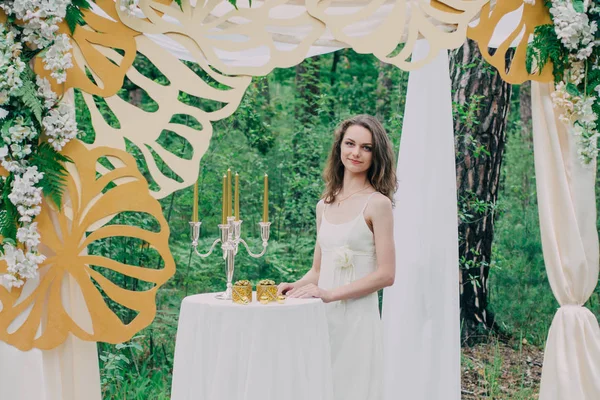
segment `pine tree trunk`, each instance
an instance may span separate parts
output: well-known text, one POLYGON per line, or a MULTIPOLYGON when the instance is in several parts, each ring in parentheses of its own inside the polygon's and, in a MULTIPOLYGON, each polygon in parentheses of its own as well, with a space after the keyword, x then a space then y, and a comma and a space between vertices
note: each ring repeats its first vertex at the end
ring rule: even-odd
POLYGON ((379 61, 379 72, 377 82, 376 99, 376 118, 382 122, 390 117, 391 106, 390 95, 392 88, 392 80, 390 75, 394 66, 390 64, 379 61))
POLYGON ((531 95, 531 83, 532 82, 528 81, 520 85, 519 92, 519 108, 521 120, 521 125, 522 127, 521 132, 523 137, 531 148, 533 148, 532 125, 531 95))
MULTIPOLYGON (((530 152, 533 152, 532 116, 531 103, 531 82, 527 81, 520 86, 519 91, 519 108, 521 120, 521 135, 524 144, 530 152)), ((523 174, 523 189, 529 191, 530 189, 530 174, 523 174)), ((522 209, 525 210, 529 208, 531 204, 532 196, 523 196, 522 209)))
POLYGON ((317 115, 318 101, 320 93, 320 87, 319 82, 320 78, 319 63, 319 56, 306 59, 295 67, 295 80, 297 101, 296 104, 296 118, 302 123, 310 123, 313 117, 317 115))
POLYGON ((470 337, 480 327, 491 328, 495 327, 493 315, 488 311, 488 280, 494 230, 495 206, 497 199, 500 173, 506 138, 505 130, 510 102, 512 86, 504 82, 496 71, 484 61, 476 44, 469 40, 463 46, 452 53, 450 67, 453 90, 453 95, 457 182, 459 209, 460 295, 461 319, 463 323, 463 337, 470 337))
POLYGON ((295 80, 296 91, 295 96, 295 116, 296 122, 295 133, 292 139, 292 148, 291 173, 288 180, 289 184, 290 195, 287 200, 286 219, 290 225, 301 231, 312 228, 314 224, 314 199, 319 198, 320 190, 318 186, 309 184, 318 180, 321 173, 321 151, 318 138, 319 132, 315 129, 319 116, 319 100, 321 92, 320 71, 321 57, 313 57, 305 60, 295 68, 296 75, 295 80))

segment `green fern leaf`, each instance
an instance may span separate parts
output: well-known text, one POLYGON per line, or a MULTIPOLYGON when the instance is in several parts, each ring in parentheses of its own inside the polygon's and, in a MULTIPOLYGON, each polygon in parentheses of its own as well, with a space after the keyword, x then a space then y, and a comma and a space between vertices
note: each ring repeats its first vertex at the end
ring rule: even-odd
POLYGON ((12 203, 8 197, 11 190, 11 184, 13 177, 11 174, 4 183, 4 186, 2 190, 2 196, 0 200, 2 204, 2 209, 0 212, 0 235, 6 239, 16 240, 17 226, 18 213, 15 206, 12 203))
POLYGON ((71 4, 66 8, 65 20, 72 34, 73 34, 75 30, 78 25, 85 25, 85 21, 83 17, 83 14, 80 9, 72 4, 71 4))
POLYGON ((69 174, 65 168, 64 164, 73 160, 59 153, 48 143, 41 143, 37 150, 32 156, 30 161, 31 165, 36 165, 39 171, 45 173, 40 182, 40 186, 44 195, 53 201, 59 209, 62 207, 62 198, 66 181, 65 177, 69 174))
POLYGON ((33 114, 40 125, 42 125, 43 112, 44 108, 42 103, 37 94, 37 87, 33 79, 32 73, 24 73, 21 77, 23 84, 21 88, 16 92, 16 96, 20 97, 21 100, 26 108, 29 108, 33 114))
POLYGON ((91 8, 88 0, 75 0, 67 7, 66 11, 65 20, 72 34, 73 34, 77 26, 81 25, 82 26, 86 25, 82 10, 91 8))

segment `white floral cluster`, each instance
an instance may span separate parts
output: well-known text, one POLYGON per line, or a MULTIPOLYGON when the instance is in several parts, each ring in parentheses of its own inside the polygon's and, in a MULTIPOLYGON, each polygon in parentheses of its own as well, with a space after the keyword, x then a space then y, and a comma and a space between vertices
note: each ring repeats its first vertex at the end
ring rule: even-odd
POLYGON ((22 116, 18 116, 13 121, 13 125, 1 134, 2 139, 5 145, 0 148, 0 164, 9 172, 20 174, 24 173, 26 168, 26 161, 23 159, 30 154, 33 140, 38 137, 38 133, 32 125, 26 121, 22 116))
POLYGON ((52 90, 50 84, 47 79, 38 77, 35 78, 38 88, 38 96, 44 100, 44 107, 49 110, 46 116, 43 118, 42 123, 49 143, 53 146, 56 151, 61 151, 68 142, 76 137, 78 133, 75 112, 75 107, 70 103, 57 103, 57 96, 52 90))
POLYGON ((17 32, 13 29, 7 28, 4 24, 0 24, 0 105, 5 105, 8 101, 9 97, 21 88, 23 83, 21 79, 21 75, 26 68, 26 64, 22 61, 20 57, 22 50, 22 43, 16 40, 17 32))
POLYGON ((31 279, 37 277, 38 266, 45 260, 44 256, 38 253, 37 247, 40 242, 40 235, 37 229, 37 223, 31 220, 41 212, 42 189, 35 186, 43 178, 43 173, 37 171, 37 167, 27 167, 22 176, 16 174, 11 186, 11 192, 8 197, 11 202, 16 206, 20 216, 19 221, 27 223, 18 228, 16 236, 20 246, 15 246, 10 243, 4 243, 2 259, 7 263, 7 272, 3 277, 3 283, 8 287, 19 287, 23 285, 26 279, 31 279))
POLYGON ((48 137, 48 142, 53 146, 55 150, 60 151, 68 142, 76 137, 78 132, 75 117, 75 109, 73 105, 68 103, 60 103, 57 107, 50 110, 47 116, 44 117, 42 122, 45 129, 45 132, 48 137))
POLYGON ((72 47, 67 34, 60 34, 58 24, 65 18, 67 7, 71 4, 71 0, 15 0, 1 2, 0 7, 8 14, 13 15, 24 23, 22 40, 26 43, 36 49, 46 49, 43 59, 45 69, 51 71, 51 76, 61 83, 66 80, 66 69, 73 67, 70 51, 72 47))
POLYGON ((27 243, 25 246, 26 250, 13 246, 9 244, 4 244, 3 249, 4 254, 3 258, 7 264, 7 273, 3 277, 4 284, 9 287, 21 287, 24 283, 26 279, 32 279, 38 276, 38 266, 45 260, 45 256, 38 253, 37 246, 40 242, 40 236, 37 230, 37 223, 33 223, 26 227, 19 228, 17 235, 20 241, 27 243))
POLYGON ((38 172, 36 165, 31 167, 27 167, 23 175, 16 175, 11 187, 11 192, 8 196, 10 201, 16 206, 20 216, 19 221, 28 223, 32 222, 33 218, 41 213, 42 191, 42 187, 35 187, 43 177, 44 173, 38 172))
POLYGON ((581 161, 586 164, 590 163, 594 158, 597 152, 597 145, 600 134, 596 129, 596 121, 598 117, 593 111, 592 107, 596 100, 595 96, 573 96, 568 93, 565 82, 559 82, 551 96, 555 107, 560 108, 561 112, 559 116, 560 121, 564 123, 577 138, 579 143, 578 152, 581 161))
POLYGON ((36 277, 38 265, 45 261, 45 256, 39 254, 37 248, 40 243, 40 236, 37 230, 37 223, 32 223, 27 226, 19 228, 17 232, 17 239, 24 244, 25 252, 20 248, 5 243, 3 247, 4 253, 4 259, 7 263, 8 274, 4 276, 4 283, 11 287, 19 287, 23 285, 25 279, 31 279, 36 277))
POLYGON ((560 109, 559 119, 567 126, 570 132, 576 136, 579 145, 578 149, 579 157, 583 163, 588 164, 595 158, 598 152, 597 142, 600 135, 596 127, 596 122, 599 116, 594 113, 592 107, 599 98, 600 94, 600 85, 594 89, 599 93, 596 97, 585 93, 578 95, 568 88, 575 88, 586 81, 586 64, 589 65, 589 59, 592 55, 595 46, 600 44, 594 40, 598 27, 596 21, 591 21, 588 14, 600 13, 600 8, 585 0, 581 6, 580 12, 576 10, 571 0, 552 0, 550 10, 552 16, 555 32, 558 38, 569 52, 569 65, 564 75, 564 80, 558 83, 552 96, 554 107, 560 109))
POLYGON ((0 23, 0 107, 0 118, 5 126, 1 129, 0 165, 13 175, 8 200, 15 206, 19 223, 16 235, 17 242, 4 241, 0 258, 7 263, 7 273, 0 277, 6 287, 21 287, 25 281, 36 277, 39 265, 46 259, 37 249, 41 239, 34 219, 41 213, 42 195, 41 181, 44 175, 36 166, 30 165, 28 159, 39 140, 41 128, 56 151, 60 150, 78 134, 74 106, 60 101, 45 78, 36 77, 37 95, 43 106, 41 127, 22 115, 11 116, 10 109, 17 107, 11 100, 23 86, 22 77, 28 67, 20 57, 24 47, 42 50, 44 66, 59 83, 66 81, 66 70, 72 66, 71 45, 68 35, 59 33, 58 24, 62 22, 71 0, 15 0, 0 2, 0 9, 22 22, 21 28, 16 29, 0 23))
POLYGON ((572 2, 568 0, 552 0, 552 5, 550 9, 553 19, 556 35, 567 49, 576 51, 576 57, 580 60, 585 60, 591 55, 595 44, 594 39, 594 35, 598 28, 595 21, 590 21, 586 12, 589 5, 587 1, 583 1, 583 12, 577 12, 574 7, 572 2))
POLYGON ((138 7, 139 1, 140 0, 120 0, 120 10, 124 12, 129 16, 131 17, 135 16, 135 12, 138 7))

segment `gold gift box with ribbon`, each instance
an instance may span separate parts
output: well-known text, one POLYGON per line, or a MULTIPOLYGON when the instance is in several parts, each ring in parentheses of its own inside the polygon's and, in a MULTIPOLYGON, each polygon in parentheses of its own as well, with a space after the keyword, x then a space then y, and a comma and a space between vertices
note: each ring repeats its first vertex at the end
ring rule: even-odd
POLYGON ((232 299, 234 303, 241 304, 247 304, 252 302, 252 284, 247 280, 240 280, 236 281, 232 288, 232 299))
POLYGON ((258 282, 256 287, 257 299, 261 299, 264 295, 268 300, 268 302, 277 301, 277 287, 274 281, 269 279, 265 279, 258 282))

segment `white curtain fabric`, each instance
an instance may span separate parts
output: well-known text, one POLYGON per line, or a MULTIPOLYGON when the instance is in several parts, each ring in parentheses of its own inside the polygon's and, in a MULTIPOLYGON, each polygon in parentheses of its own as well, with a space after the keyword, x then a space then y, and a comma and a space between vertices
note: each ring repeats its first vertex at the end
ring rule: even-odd
POLYGON ((289 299, 283 304, 259 304, 254 291, 252 302, 244 307, 231 302, 216 299, 214 293, 201 294, 185 298, 182 303, 177 332, 171 400, 333 400, 333 390, 328 327, 323 302, 315 299, 289 299))
POLYGON ((583 166, 577 155, 577 145, 574 135, 557 119, 550 95, 553 90, 552 84, 541 84, 533 82, 532 87, 532 112, 535 164, 541 234, 544 258, 551 288, 560 306, 551 325, 546 345, 540 394, 540 400, 600 400, 600 330, 597 319, 584 305, 594 291, 599 275, 599 247, 596 223, 595 184, 596 165, 583 166))
MULTIPOLYGON (((442 51, 432 63, 410 73, 397 169, 399 186, 395 199, 394 217, 396 248, 396 280, 393 286, 384 290, 383 314, 384 330, 384 400, 460 400, 460 343, 457 206, 453 126, 448 57, 447 51, 442 51)), ((420 57, 427 53, 427 43, 420 41, 413 56, 420 57)))

